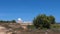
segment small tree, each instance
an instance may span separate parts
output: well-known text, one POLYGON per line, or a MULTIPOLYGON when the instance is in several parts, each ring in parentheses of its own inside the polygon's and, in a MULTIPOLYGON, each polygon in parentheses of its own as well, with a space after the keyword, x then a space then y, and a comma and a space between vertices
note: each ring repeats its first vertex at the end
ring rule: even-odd
POLYGON ((36 28, 48 28, 49 30, 51 22, 54 22, 51 20, 53 19, 49 17, 51 16, 47 16, 44 14, 40 15, 38 15, 35 19, 34 17, 33 23, 36 28))
POLYGON ((16 23, 16 21, 14 20, 10 21, 13 23, 16 23))

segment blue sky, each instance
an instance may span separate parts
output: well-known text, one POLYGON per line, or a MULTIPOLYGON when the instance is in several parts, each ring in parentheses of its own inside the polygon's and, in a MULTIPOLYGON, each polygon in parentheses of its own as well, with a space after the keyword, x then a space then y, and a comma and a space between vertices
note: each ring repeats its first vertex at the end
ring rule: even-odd
POLYGON ((32 21, 36 15, 37 16, 39 14, 43 14, 56 16, 55 17, 57 22, 60 22, 60 15, 59 17, 60 13, 60 0, 0 0, 0 20, 15 20, 13 19, 17 20, 17 18, 20 18, 24 21, 32 21))

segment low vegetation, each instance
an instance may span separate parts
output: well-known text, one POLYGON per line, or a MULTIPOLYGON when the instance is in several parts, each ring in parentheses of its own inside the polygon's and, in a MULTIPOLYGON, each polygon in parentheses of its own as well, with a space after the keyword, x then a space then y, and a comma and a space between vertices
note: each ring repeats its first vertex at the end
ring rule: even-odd
POLYGON ((16 21, 14 20, 8 21, 0 20, 0 23, 16 23, 16 21))

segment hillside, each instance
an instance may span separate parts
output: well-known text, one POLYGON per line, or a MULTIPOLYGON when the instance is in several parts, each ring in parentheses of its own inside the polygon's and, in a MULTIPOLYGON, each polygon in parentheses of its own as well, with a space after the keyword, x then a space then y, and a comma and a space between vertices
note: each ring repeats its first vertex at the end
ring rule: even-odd
POLYGON ((60 30, 54 29, 49 29, 48 31, 46 30, 39 30, 35 29, 31 30, 27 29, 28 30, 24 30, 19 23, 0 23, 0 34, 45 34, 47 32, 49 34, 59 34, 60 32, 60 30))

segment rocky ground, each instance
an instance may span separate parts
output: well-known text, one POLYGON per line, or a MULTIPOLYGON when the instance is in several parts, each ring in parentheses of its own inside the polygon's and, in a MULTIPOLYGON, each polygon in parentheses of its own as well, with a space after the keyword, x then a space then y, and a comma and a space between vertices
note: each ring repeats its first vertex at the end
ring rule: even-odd
POLYGON ((57 31, 47 30, 49 31, 43 30, 28 30, 30 29, 24 30, 23 27, 22 29, 20 24, 12 23, 0 23, 0 34, 56 34, 60 34, 60 31, 55 30, 57 31), (46 33, 46 32, 47 32, 48 33, 46 33))

